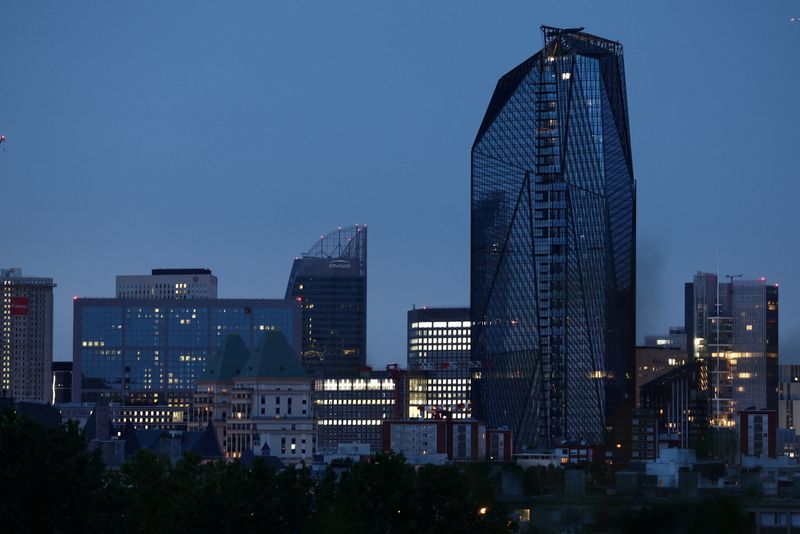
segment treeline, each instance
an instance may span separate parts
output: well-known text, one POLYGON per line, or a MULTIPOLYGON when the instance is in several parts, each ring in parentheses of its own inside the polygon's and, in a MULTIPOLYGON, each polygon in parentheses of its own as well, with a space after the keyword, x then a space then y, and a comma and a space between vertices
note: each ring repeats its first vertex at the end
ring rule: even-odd
POLYGON ((486 465, 413 467, 405 464, 401 456, 381 453, 371 462, 329 467, 321 478, 313 478, 309 468, 276 471, 258 459, 249 468, 236 463, 201 463, 198 457, 186 456, 174 465, 148 451, 140 451, 118 471, 106 470, 97 454, 86 453, 86 445, 74 424, 53 430, 10 413, 0 415, 0 514, 4 532, 239 532, 336 533, 375 532, 379 533, 506 532, 514 528, 494 498, 496 486, 486 465))

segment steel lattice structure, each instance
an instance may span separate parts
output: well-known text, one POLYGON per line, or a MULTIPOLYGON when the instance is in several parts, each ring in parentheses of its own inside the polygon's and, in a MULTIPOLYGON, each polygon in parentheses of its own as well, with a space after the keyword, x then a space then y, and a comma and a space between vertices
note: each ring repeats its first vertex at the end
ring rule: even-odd
POLYGON ((516 448, 548 446, 557 439, 580 439, 602 444, 622 409, 633 397, 635 346, 635 193, 626 100, 622 45, 575 29, 542 28, 545 48, 500 78, 472 147, 471 308, 473 323, 473 359, 481 363, 481 381, 475 401, 477 415, 493 426, 511 426, 516 448))

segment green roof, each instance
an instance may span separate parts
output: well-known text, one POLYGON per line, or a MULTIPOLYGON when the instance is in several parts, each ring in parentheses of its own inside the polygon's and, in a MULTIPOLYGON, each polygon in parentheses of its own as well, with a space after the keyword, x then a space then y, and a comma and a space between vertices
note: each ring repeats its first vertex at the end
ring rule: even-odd
POLYGON ((281 331, 267 331, 243 368, 239 377, 293 378, 306 378, 307 374, 298 357, 281 331))
POLYGON ((228 334, 221 346, 210 360, 207 366, 206 370, 201 379, 206 381, 229 380, 238 376, 250 356, 249 350, 239 334, 228 334))

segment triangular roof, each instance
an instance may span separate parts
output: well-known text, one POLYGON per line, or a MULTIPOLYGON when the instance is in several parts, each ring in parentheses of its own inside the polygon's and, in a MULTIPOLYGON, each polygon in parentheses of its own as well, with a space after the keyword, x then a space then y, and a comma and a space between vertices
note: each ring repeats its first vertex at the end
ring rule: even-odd
POLYGON ((205 381, 229 380, 235 378, 240 372, 250 356, 250 353, 245 343, 239 334, 228 334, 220 347, 208 363, 206 369, 200 380, 205 381))
MULTIPOLYGON (((82 430, 82 434, 86 441, 93 441, 96 437, 96 421, 95 410, 92 411, 85 424, 82 430)), ((117 433, 116 429, 111 421, 109 417, 108 426, 109 437, 115 437, 117 433)))
POLYGON ((266 331, 258 346, 244 366, 239 376, 251 378, 304 378, 308 376, 299 359, 281 331, 266 331))
POLYGON ((150 429, 139 429, 135 431, 137 440, 139 444, 140 448, 145 448, 154 450, 165 433, 164 429, 156 428, 150 429))
POLYGON ((190 452, 198 455, 205 459, 222 459, 223 455, 214 430, 213 424, 210 420, 205 429, 201 431, 197 431, 183 432, 181 436, 181 447, 183 452, 190 452))

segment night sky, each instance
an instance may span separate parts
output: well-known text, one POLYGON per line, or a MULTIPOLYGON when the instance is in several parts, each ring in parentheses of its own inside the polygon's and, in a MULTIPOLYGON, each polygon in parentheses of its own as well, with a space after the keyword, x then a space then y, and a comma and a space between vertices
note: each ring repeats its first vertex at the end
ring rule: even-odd
POLYGON ((780 282, 781 360, 800 361, 800 207, 800 24, 788 20, 800 14, 800 1, 738 2, 522 2, 502 1, 372 2, 7 2, 0 4, 0 128, 8 141, 0 146, 0 266, 20 266, 25 274, 55 278, 55 360, 71 360, 72 296, 113 296, 116 274, 146 274, 153 267, 210 267, 219 278, 220 297, 283 298, 292 259, 336 226, 365 222, 369 227, 369 363, 405 362, 405 312, 413 305, 467 305, 469 298, 469 215, 470 147, 498 78, 542 47, 539 25, 582 26, 589 32, 624 44, 635 172, 638 184, 638 337, 682 324, 683 285, 698 269, 715 271, 718 254, 721 273, 780 282))

